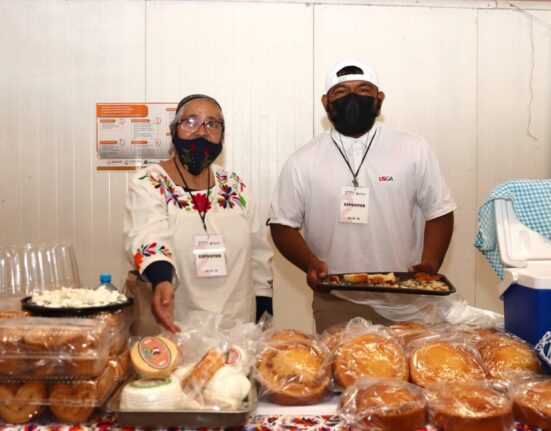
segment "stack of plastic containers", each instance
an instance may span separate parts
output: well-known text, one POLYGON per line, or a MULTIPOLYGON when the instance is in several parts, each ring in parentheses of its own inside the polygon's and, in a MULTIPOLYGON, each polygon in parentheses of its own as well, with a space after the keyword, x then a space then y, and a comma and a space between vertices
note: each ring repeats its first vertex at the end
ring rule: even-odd
POLYGON ((79 423, 87 420, 97 407, 102 406, 120 381, 126 378, 129 370, 128 340, 133 316, 132 307, 91 315, 81 314, 86 317, 37 317, 21 310, 21 298, 38 292, 66 287, 81 287, 72 245, 64 243, 32 245, 0 249, 0 419, 5 422, 18 424, 32 422, 43 416, 65 423, 79 423))

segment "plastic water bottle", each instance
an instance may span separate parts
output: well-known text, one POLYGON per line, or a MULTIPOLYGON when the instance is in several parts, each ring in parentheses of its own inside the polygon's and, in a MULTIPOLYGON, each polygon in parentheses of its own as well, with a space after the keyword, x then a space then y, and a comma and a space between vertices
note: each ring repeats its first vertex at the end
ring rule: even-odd
POLYGON ((111 274, 109 273, 103 273, 101 274, 100 275, 100 284, 96 287, 98 288, 102 286, 103 286, 109 291, 118 291, 118 290, 111 282, 111 274))

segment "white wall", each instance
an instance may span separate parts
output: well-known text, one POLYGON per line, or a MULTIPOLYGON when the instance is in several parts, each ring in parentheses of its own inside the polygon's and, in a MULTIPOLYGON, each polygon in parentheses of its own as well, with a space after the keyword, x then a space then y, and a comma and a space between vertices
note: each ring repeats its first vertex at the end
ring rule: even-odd
MULTIPOLYGON (((494 186, 514 177, 546 178, 550 176, 551 136, 551 82, 551 17, 550 2, 438 1, 355 1, 345 5, 328 2, 249 2, 0 0, 0 246, 66 238, 74 243, 84 284, 94 285, 99 272, 110 271, 120 286, 129 267, 122 250, 121 221, 128 173, 95 172, 95 102, 176 101, 193 91, 211 94, 222 103, 228 125, 224 161, 240 172, 255 193, 263 218, 267 215, 271 192, 284 161, 290 153, 328 125, 320 103, 325 72, 330 63, 350 55, 364 59, 377 67, 387 97, 383 109, 385 123, 424 135, 434 147, 458 205, 454 237, 443 270, 471 304, 495 310, 501 308, 495 289, 498 279, 473 247, 477 209, 494 186), (528 8, 525 14, 515 6, 528 8)), ((278 255, 275 260, 276 325, 311 330, 310 297, 303 275, 278 255)))

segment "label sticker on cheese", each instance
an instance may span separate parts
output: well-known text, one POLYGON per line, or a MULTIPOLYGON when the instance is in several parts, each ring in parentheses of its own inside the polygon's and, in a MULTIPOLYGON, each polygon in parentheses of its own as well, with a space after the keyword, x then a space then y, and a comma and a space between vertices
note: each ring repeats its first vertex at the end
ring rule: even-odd
POLYGON ((164 369, 171 363, 171 353, 169 348, 165 342, 159 338, 155 337, 144 337, 139 342, 138 350, 143 360, 149 365, 157 369, 164 369))
POLYGON ((178 354, 178 350, 174 342, 162 336, 148 336, 142 338, 132 346, 130 357, 134 368, 139 375, 146 378, 161 378, 168 377, 175 367, 178 354))

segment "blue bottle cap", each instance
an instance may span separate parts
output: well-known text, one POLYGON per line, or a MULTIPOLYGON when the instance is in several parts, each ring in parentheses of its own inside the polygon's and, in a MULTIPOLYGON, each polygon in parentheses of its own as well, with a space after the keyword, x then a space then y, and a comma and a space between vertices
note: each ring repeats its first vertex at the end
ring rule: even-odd
POLYGON ((111 282, 111 274, 109 273, 104 273, 100 274, 100 282, 103 283, 107 283, 111 282))

